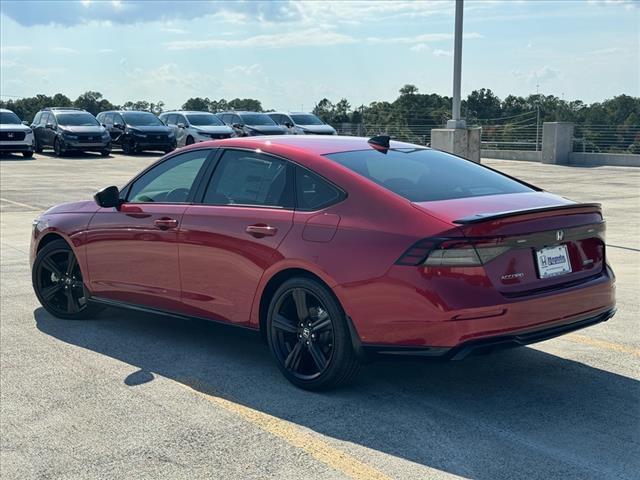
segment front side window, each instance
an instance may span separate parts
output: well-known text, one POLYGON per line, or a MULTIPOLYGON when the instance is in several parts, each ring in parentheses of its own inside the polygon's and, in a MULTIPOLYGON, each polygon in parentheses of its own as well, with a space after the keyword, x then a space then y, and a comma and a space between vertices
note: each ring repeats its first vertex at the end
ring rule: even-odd
POLYGON ((163 120, 166 125, 171 125, 169 126, 176 125, 176 115, 174 114, 168 114, 170 115, 166 115, 163 120))
POLYGON ((209 154, 210 149, 192 151, 174 156, 151 169, 141 176, 132 186, 127 197, 129 202, 179 203, 187 202, 195 181, 209 154))
POLYGON ((153 114, 149 112, 125 112, 123 115, 125 121, 127 125, 136 126, 163 126, 164 124, 153 114))
POLYGON ((204 203, 212 205, 243 205, 293 208, 294 202, 294 195, 292 181, 292 166, 288 162, 271 156, 242 151, 228 150, 223 155, 205 192, 204 203))
POLYGON ((533 189, 517 181, 477 164, 440 151, 417 148, 379 151, 375 149, 328 154, 327 157, 399 195, 413 202, 423 202, 491 195, 531 192, 533 189))
POLYGON ((58 125, 63 126, 98 126, 99 122, 95 118, 94 116, 89 113, 85 112, 79 112, 77 113, 59 113, 57 116, 58 125))
POLYGON ((124 121, 122 117, 119 113, 114 113, 113 116, 113 122, 114 126, 115 124, 124 125, 124 121))
POLYGON ((296 166, 296 191, 297 209, 307 211, 319 210, 342 199, 344 194, 334 186, 319 176, 302 167, 296 166))
POLYGON ((33 122, 33 125, 40 125, 42 120, 43 116, 42 112, 38 112, 34 118, 33 122))

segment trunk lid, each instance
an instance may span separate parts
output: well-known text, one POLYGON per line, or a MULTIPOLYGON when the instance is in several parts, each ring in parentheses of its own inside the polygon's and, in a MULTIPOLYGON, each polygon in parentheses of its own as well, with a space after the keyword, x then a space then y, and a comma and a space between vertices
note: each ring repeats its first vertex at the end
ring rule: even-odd
POLYGON ((605 224, 599 204, 582 204, 545 192, 532 192, 414 203, 415 207, 428 214, 458 227, 461 236, 469 240, 479 252, 484 248, 504 247, 504 252, 484 263, 483 267, 492 284, 506 296, 522 296, 570 286, 602 272, 605 260, 604 230, 605 224))

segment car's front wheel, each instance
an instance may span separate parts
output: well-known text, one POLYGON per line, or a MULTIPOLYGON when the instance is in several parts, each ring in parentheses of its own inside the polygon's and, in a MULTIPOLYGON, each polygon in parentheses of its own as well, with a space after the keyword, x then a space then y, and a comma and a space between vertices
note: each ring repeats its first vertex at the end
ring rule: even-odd
POLYGON ((54 149, 54 154, 59 157, 65 155, 66 151, 63 147, 61 142, 59 138, 55 138, 53 147, 54 149))
POLYGON ((88 303, 81 272, 73 250, 63 239, 52 241, 43 247, 38 253, 33 264, 32 275, 33 288, 40 303, 48 312, 57 317, 67 319, 81 319, 90 317, 96 314, 102 307, 88 303))
POLYGON ((345 314, 332 292, 320 282, 307 277, 295 277, 282 284, 275 293, 269 306, 267 320, 267 335, 269 346, 278 366, 287 379, 297 386, 309 390, 326 390, 348 383, 354 378, 360 367, 360 363, 353 348, 345 314))
POLYGON ((32 158, 34 153, 33 151, 24 151, 26 152, 22 152, 23 157, 26 158, 32 158))

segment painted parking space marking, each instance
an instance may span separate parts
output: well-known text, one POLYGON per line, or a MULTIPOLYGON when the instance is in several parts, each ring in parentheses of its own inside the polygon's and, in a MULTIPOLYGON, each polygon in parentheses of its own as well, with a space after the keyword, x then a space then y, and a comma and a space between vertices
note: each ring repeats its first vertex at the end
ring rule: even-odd
POLYGON ((588 336, 577 334, 570 334, 563 337, 566 339, 573 342, 598 348, 629 354, 640 358, 640 349, 619 343, 596 339, 588 336))
POLYGON ((30 209, 30 210, 39 211, 43 209, 41 207, 37 207, 19 202, 0 197, 0 201, 8 203, 17 206, 30 209))

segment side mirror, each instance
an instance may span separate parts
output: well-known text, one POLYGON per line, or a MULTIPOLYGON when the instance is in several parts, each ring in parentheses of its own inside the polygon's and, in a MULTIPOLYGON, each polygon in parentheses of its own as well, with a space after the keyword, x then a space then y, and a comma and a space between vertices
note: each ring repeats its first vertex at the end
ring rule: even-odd
POLYGON ((124 129, 124 125, 123 125, 119 123, 114 123, 113 126, 113 128, 120 129, 124 129))
POLYGON ((29 123, 26 121, 24 119, 21 123, 23 124, 21 125, 29 126, 29 123))
POLYGON ((177 127, 183 129, 185 128, 185 124, 183 123, 177 123, 177 127))
POLYGON ((45 126, 45 128, 49 129, 54 130, 54 125, 51 123, 47 123, 45 126))
POLYGON ((239 123, 235 123, 231 126, 234 128, 238 129, 242 129, 244 126, 243 124, 239 123))
POLYGON ((97 205, 103 208, 110 208, 114 207, 119 210, 121 204, 123 203, 119 195, 119 190, 117 186, 109 186, 99 191, 94 195, 94 199, 97 205))
POLYGON ((107 128, 107 125, 105 123, 101 123, 102 127, 107 128))

